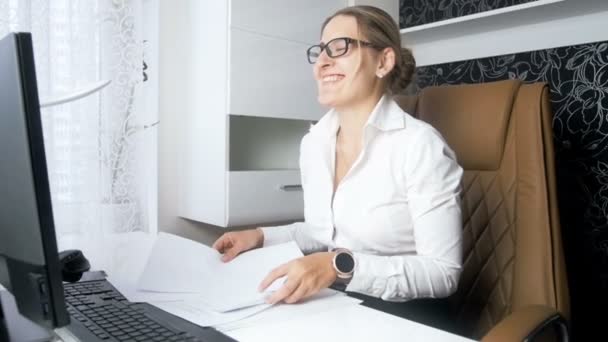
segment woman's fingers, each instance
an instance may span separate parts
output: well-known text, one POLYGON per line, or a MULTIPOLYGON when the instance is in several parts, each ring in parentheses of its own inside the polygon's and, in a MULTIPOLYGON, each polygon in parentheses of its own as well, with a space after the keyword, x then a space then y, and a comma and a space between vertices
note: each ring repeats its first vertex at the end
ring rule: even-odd
POLYGON ((272 304, 279 302, 292 295, 297 288, 298 288, 299 282, 294 281, 288 279, 279 290, 274 293, 267 299, 267 303, 272 304))
POLYGON ((223 253, 224 249, 228 248, 231 244, 231 240, 228 234, 223 234, 221 237, 216 240, 212 246, 212 248, 217 250, 218 252, 223 253))
POLYGON ((222 260, 226 262, 231 260, 241 253, 254 248, 261 247, 263 243, 263 231, 256 229, 247 230, 238 232, 230 232, 224 234, 213 243, 212 248, 223 254, 222 260))
POLYGON ((239 243, 232 234, 228 233, 223 235, 217 240, 215 242, 212 246, 212 248, 216 249, 219 253, 223 254, 221 258, 222 261, 227 262, 233 259, 242 252, 243 248, 241 247, 243 243, 239 243))
POLYGON ((242 250, 239 245, 238 243, 237 243, 224 250, 221 259, 223 262, 227 262, 235 258, 242 250))
POLYGON ((285 303, 292 304, 297 302, 304 298, 308 296, 309 291, 301 282, 299 286, 294 292, 286 298, 284 300, 285 303))
POLYGON ((272 270, 263 280, 260 284, 258 289, 260 292, 263 291, 271 284, 277 279, 287 274, 289 268, 288 264, 284 264, 272 270))

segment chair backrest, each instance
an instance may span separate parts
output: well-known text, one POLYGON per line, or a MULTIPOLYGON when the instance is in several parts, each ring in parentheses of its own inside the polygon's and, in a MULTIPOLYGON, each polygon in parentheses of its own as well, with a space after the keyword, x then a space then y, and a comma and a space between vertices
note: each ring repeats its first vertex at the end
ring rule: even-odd
POLYGON ((564 317, 569 318, 569 298, 557 205, 551 114, 547 85, 542 83, 524 85, 517 79, 483 84, 431 87, 423 89, 418 96, 395 96, 396 101, 409 113, 431 124, 442 133, 448 143, 455 151, 460 164, 465 170, 463 182, 464 267, 457 293, 451 299, 459 333, 474 338, 480 338, 513 310, 530 304, 541 304, 557 309, 564 317))

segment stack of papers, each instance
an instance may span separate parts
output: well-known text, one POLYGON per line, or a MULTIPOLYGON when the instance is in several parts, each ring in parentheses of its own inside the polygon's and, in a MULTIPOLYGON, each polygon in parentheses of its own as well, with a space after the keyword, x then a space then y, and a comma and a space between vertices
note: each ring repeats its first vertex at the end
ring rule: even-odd
POLYGON ((134 264, 140 264, 139 276, 114 278, 110 275, 109 280, 132 302, 147 302, 161 309, 201 326, 212 326, 226 331, 253 324, 258 324, 306 315, 343 304, 351 304, 360 302, 339 292, 327 289, 299 304, 280 304, 273 307, 265 302, 265 298, 282 286, 284 278, 278 279, 260 294, 258 286, 271 270, 302 255, 296 243, 291 242, 253 250, 244 253, 227 263, 221 261, 221 254, 212 248, 184 238, 161 232, 156 238, 145 260, 140 260, 134 264))
POLYGON ((190 294, 196 294, 196 296, 185 296, 190 299, 195 298, 206 304, 209 309, 219 312, 226 312, 266 303, 264 298, 282 286, 284 279, 279 279, 269 286, 267 290, 263 293, 258 292, 258 286, 271 270, 282 264, 302 256, 301 252, 294 241, 265 248, 255 249, 244 253, 227 263, 221 261, 221 254, 212 248, 171 234, 160 233, 137 285, 139 290, 151 292, 190 294))

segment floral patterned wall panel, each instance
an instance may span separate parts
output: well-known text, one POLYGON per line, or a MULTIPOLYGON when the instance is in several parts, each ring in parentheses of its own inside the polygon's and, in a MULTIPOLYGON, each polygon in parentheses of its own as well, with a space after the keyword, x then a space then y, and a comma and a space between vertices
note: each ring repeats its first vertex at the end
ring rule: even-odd
POLYGON ((572 303, 572 318, 573 330, 578 336, 577 340, 585 340, 582 334, 602 334, 606 337, 598 340, 608 341, 608 334, 601 327, 600 321, 608 305, 608 42, 601 42, 536 51, 421 67, 417 68, 418 89, 433 85, 478 83, 517 78, 527 82, 546 82, 550 85, 552 106, 554 114, 553 124, 556 152, 557 182, 561 218, 572 303))
POLYGON ((426 24, 438 21, 477 13, 535 1, 538 0, 399 0, 400 18, 400 27, 404 28, 426 24))

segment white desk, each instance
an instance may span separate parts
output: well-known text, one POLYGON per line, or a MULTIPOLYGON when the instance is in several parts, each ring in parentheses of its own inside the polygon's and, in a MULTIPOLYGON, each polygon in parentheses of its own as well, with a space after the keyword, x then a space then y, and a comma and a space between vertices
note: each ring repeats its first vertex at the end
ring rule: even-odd
MULTIPOLYGON (((359 305, 350 305, 328 309, 305 318, 290 319, 286 318, 278 322, 268 323, 237 329, 225 333, 239 341, 247 342, 264 341, 288 341, 292 342, 305 341, 380 341, 407 340, 408 342, 421 341, 471 342, 472 340, 391 315, 359 305)), ((59 250, 74 248, 81 249, 85 255, 90 261, 93 269, 103 269, 111 276, 129 276, 125 272, 134 267, 133 263, 142 263, 142 255, 147 255, 152 247, 154 237, 142 233, 127 233, 102 238, 74 239, 67 239, 59 241, 59 250)))

